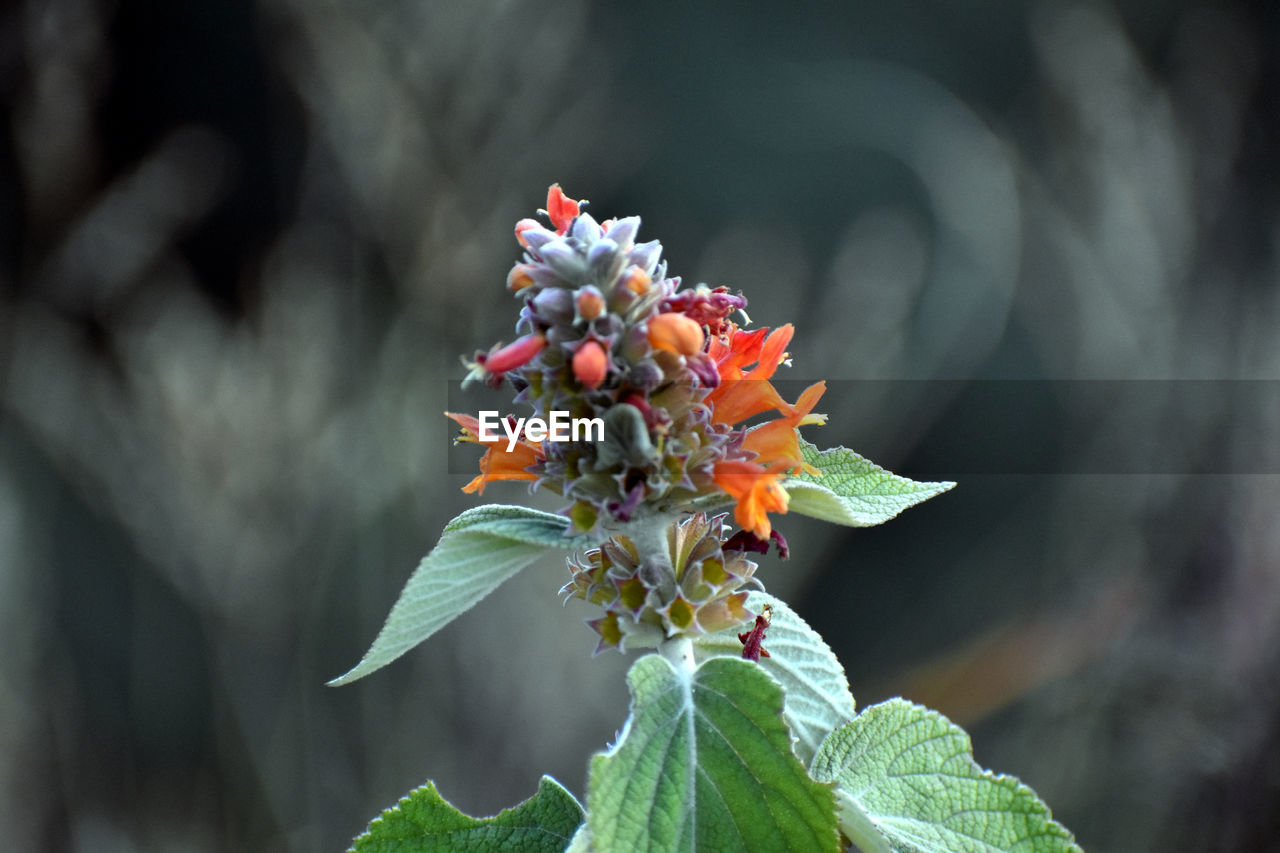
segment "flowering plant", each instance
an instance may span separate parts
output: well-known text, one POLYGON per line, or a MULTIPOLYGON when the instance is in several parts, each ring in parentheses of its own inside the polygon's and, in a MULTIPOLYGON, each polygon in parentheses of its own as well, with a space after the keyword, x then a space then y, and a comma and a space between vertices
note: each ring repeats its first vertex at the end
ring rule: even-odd
POLYGON ((565 507, 559 515, 499 504, 476 507, 454 519, 406 585, 373 645, 356 667, 330 684, 345 684, 371 673, 421 642, 549 549, 567 550, 570 577, 560 592, 601 608, 590 621, 597 652, 647 650, 630 669, 631 713, 616 744, 592 758, 585 807, 549 776, 530 800, 489 819, 458 813, 428 782, 382 814, 355 842, 354 850, 502 849, 598 851, 665 850, 839 850, 851 844, 864 851, 1078 850, 1071 835, 1023 783, 976 766, 966 733, 940 715, 898 698, 857 712, 843 670, 823 640, 783 602, 763 592, 751 554, 789 550, 775 522, 788 511, 851 526, 877 525, 954 484, 916 482, 885 471, 845 448, 820 451, 798 432, 827 420, 813 411, 827 387, 817 381, 788 403, 771 381, 788 356, 793 326, 749 329, 745 298, 722 287, 685 287, 667 272, 658 241, 638 242, 639 217, 598 221, 553 185, 541 221, 523 218, 514 230, 524 253, 506 279, 520 309, 515 341, 474 355, 466 381, 514 389, 514 403, 533 408, 528 418, 447 413, 460 428, 459 441, 484 445, 478 473, 463 489, 480 495, 493 482, 513 480, 563 496, 565 507))

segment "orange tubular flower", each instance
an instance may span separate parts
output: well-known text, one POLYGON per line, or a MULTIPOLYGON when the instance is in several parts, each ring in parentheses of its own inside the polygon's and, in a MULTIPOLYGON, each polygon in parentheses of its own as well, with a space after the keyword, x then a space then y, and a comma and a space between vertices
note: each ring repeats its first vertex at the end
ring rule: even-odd
POLYGON ((504 347, 496 348, 476 360, 489 372, 495 374, 502 374, 524 365, 540 352, 546 345, 545 335, 537 332, 520 338, 504 347))
POLYGON ((743 441, 743 448, 757 453, 755 461, 759 464, 768 464, 785 460, 809 474, 816 476, 822 472, 804 461, 799 446, 798 426, 826 423, 826 415, 810 413, 825 391, 826 385, 824 380, 805 388, 793 408, 795 413, 759 426, 748 431, 743 441))
POLYGON ((737 501, 734 517, 739 526, 766 540, 772 531, 767 513, 787 511, 789 498, 781 483, 786 473, 798 468, 810 474, 821 473, 802 459, 797 427, 825 423, 826 417, 811 411, 826 390, 825 381, 807 387, 793 406, 784 400, 769 380, 787 357, 786 349, 795 331, 789 323, 770 332, 766 328, 746 333, 733 326, 725 338, 713 338, 707 352, 715 362, 722 383, 707 396, 714 422, 732 425, 767 411, 778 411, 784 416, 747 431, 741 447, 757 455, 753 461, 724 461, 714 467, 714 482, 737 501))
POLYGON ((511 450, 507 451, 505 444, 508 440, 502 433, 490 441, 481 440, 478 420, 474 416, 445 412, 446 416, 458 423, 463 431, 457 441, 486 444, 488 448, 479 462, 480 474, 463 487, 463 492, 483 494, 486 483, 505 480, 535 481, 538 476, 524 469, 543 461, 544 453, 541 444, 519 439, 511 450))
POLYGON ((734 424, 758 414, 771 410, 779 410, 788 416, 795 415, 795 409, 783 400, 769 380, 787 356, 785 349, 794 334, 794 328, 790 323, 776 329, 765 337, 765 328, 748 333, 733 329, 728 347, 722 341, 714 341, 709 353, 717 362, 721 383, 706 399, 712 408, 714 421, 719 423, 734 424), (747 371, 743 367, 754 362, 756 366, 747 371))
POLYGON ((764 338, 768 332, 767 327, 746 332, 737 328, 735 324, 730 323, 731 328, 727 341, 718 337, 713 338, 708 348, 708 354, 716 363, 722 382, 740 379, 744 374, 744 367, 759 360, 764 338))
POLYGON ((742 529, 751 531, 756 537, 767 540, 773 530, 768 517, 769 512, 787 512, 790 497, 780 484, 782 472, 794 465, 788 461, 780 461, 766 467, 755 462, 728 460, 715 464, 714 479, 717 485, 737 501, 734 513, 734 520, 742 529))

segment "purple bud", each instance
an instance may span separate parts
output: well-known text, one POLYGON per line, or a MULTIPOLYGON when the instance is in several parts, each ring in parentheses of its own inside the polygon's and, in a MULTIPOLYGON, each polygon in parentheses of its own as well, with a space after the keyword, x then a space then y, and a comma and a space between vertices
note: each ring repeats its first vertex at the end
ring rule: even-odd
POLYGON ((540 287, 555 286, 561 283, 560 277, 548 265, 541 263, 530 264, 530 274, 534 281, 535 286, 540 287))
POLYGON ((639 326, 633 326, 627 330, 618 350, 618 355, 628 362, 636 363, 652 354, 652 348, 648 341, 646 330, 639 326))
POLYGON ((582 333, 570 326, 556 325, 548 329, 545 334, 548 345, 547 357, 564 345, 578 341, 582 333))
POLYGON ((719 385, 720 379, 717 367, 711 358, 704 353, 700 353, 686 358, 686 366, 697 378, 703 388, 714 389, 719 385))
POLYGON ((781 533, 774 529, 767 540, 759 537, 749 530, 740 530, 723 542, 722 547, 725 551, 735 550, 743 552, 766 554, 771 543, 775 545, 778 556, 782 559, 787 559, 789 555, 788 545, 781 533))
POLYGON ((551 287, 542 290, 532 301, 532 308, 536 315, 548 324, 559 324, 572 322, 574 317, 574 303, 572 293, 565 288, 551 287))
POLYGON ((562 278, 573 283, 580 281, 584 276, 586 269, 584 260, 581 255, 564 240, 559 238, 545 244, 538 252, 544 263, 562 278))
POLYGON ((628 261, 638 266, 648 274, 652 276, 662 250, 661 242, 655 240, 636 245, 628 254, 628 261))
POLYGON ((618 245, 612 239, 605 237, 595 242, 587 252, 588 262, 592 264, 598 263, 602 257, 618 252, 618 245))
POLYGON ((527 247, 535 252, 550 241, 557 239, 557 235, 554 231, 541 227, 527 229, 529 230, 522 232, 522 238, 527 247))
POLYGON ((625 328, 625 324, 621 317, 611 314, 604 314, 591 323, 590 328, 598 337, 609 337, 615 340, 625 328))
POLYGON ((587 252, 587 262, 598 281, 611 281, 615 274, 607 276, 601 274, 601 270, 621 262, 617 245, 613 240, 606 237, 596 242, 587 252))
POLYGON ((749 530, 740 530, 722 543, 722 548, 727 551, 732 550, 764 554, 768 552, 769 543, 767 539, 762 539, 749 530))
MULTIPOLYGON (((644 483, 638 483, 629 490, 621 502, 608 502, 607 509, 614 518, 624 522, 628 521, 644 496, 644 483)), ((641 566, 641 572, 654 568, 646 564, 641 566)))
POLYGON ((645 391, 650 391, 657 387, 664 380, 664 374, 661 368, 651 359, 645 359, 633 365, 627 374, 627 381, 633 385, 645 391))
POLYGON ((603 230, 590 214, 584 212, 577 216, 571 228, 571 234, 577 240, 586 245, 590 245, 600 238, 603 230))
POLYGON ((640 217, 632 216, 617 220, 609 230, 606 235, 614 241, 623 252, 628 251, 634 246, 634 238, 640 224, 640 217))
POLYGON ((610 311, 620 315, 625 314, 630 307, 634 304, 639 297, 625 286, 616 283, 607 295, 607 303, 610 311))

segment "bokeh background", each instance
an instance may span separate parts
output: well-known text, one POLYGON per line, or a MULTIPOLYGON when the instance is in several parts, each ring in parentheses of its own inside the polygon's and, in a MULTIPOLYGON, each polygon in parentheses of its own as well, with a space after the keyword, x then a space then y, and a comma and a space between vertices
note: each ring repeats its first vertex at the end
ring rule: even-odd
MULTIPOLYGON (((898 694, 935 706, 970 728, 979 762, 1027 780, 1092 852, 1273 850, 1280 832, 1280 267, 1280 15, 1272 2, 826 2, 779 4, 435 2, 28 0, 0 13, 0 812, 6 849, 78 851, 341 850, 381 808, 430 777, 459 808, 486 815, 531 795, 544 771, 582 795, 588 755, 611 740, 626 715, 623 656, 591 657, 592 635, 554 593, 566 575, 553 558, 536 565, 417 651, 353 687, 323 687, 364 652, 412 567, 471 498, 458 492, 474 457, 450 448, 444 410, 463 355, 511 336, 515 309, 502 284, 518 253, 510 230, 558 180, 600 218, 638 213, 682 277, 744 290, 758 325, 797 324, 791 377, 832 380, 819 444, 846 444, 905 474, 959 480, 957 489, 876 530, 851 531, 785 518, 793 559, 768 558, 760 576, 831 640, 863 705, 898 694)), ((495 487, 485 497, 519 502, 523 489, 495 487)))

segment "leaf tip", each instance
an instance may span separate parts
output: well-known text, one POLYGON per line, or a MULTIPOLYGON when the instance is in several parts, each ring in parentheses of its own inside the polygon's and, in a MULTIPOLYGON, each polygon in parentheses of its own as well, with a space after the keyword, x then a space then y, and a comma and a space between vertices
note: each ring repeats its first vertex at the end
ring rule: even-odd
POLYGON ((346 672, 323 683, 327 687, 334 688, 346 685, 358 680, 368 673, 360 672, 361 667, 359 664, 346 672))

